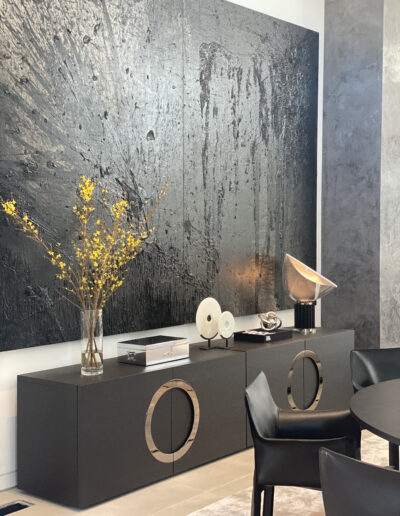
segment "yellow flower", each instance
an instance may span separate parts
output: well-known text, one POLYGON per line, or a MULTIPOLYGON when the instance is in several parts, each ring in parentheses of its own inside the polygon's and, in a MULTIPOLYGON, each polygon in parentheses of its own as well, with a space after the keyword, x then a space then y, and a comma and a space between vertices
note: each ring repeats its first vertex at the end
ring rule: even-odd
POLYGON ((81 182, 79 185, 79 189, 81 198, 83 199, 85 203, 89 203, 92 199, 93 193, 95 187, 95 183, 91 179, 87 179, 85 176, 81 176, 81 182))
POLYGON ((128 205, 127 201, 124 199, 116 203, 111 206, 111 211, 112 215, 115 219, 119 219, 124 211, 127 207, 128 205))
POLYGON ((11 201, 6 201, 3 203, 2 204, 3 209, 5 212, 7 214, 12 216, 16 214, 16 201, 14 200, 9 200, 11 201))

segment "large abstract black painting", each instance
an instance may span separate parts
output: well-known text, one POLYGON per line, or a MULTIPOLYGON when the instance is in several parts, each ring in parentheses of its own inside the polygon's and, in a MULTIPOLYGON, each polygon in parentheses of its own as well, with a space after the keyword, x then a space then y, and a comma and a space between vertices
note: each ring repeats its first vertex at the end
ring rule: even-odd
MULTIPOLYGON (((157 233, 132 266, 124 286, 114 295, 105 312, 105 332, 110 334, 192 322, 198 302, 208 295, 216 296, 223 308, 239 315, 289 307, 281 283, 281 265, 286 251, 314 267, 316 242, 316 173, 318 34, 221 0, 3 0, 0 5, 0 194, 7 198, 12 193, 53 240, 68 242, 74 236, 73 202, 80 174, 95 178, 113 193, 125 189, 136 210, 146 210, 167 178, 170 186, 154 218, 157 233)), ((0 221, 0 350, 73 340, 79 337, 79 316, 57 293, 58 286, 51 265, 43 260, 42 251, 18 232, 3 215, 0 221)))

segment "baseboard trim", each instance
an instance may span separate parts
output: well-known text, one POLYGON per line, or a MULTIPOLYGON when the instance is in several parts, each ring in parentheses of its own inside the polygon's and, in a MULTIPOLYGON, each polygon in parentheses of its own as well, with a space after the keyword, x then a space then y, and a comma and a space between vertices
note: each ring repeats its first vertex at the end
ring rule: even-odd
POLYGON ((0 476, 0 491, 1 491, 15 487, 17 483, 17 471, 13 471, 8 473, 2 474, 0 476))

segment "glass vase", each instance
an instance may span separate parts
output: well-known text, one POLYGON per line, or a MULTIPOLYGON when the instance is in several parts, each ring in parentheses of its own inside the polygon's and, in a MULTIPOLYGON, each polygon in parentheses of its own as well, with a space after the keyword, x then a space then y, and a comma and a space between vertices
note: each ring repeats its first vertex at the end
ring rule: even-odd
POLYGON ((103 335, 102 310, 85 310, 81 312, 81 375, 98 375, 103 373, 103 335))

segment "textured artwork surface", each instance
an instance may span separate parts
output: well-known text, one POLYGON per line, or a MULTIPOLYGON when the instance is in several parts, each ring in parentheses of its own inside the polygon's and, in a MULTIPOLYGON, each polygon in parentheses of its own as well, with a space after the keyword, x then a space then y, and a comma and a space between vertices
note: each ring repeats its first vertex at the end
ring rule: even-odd
MULTIPOLYGON (((168 326, 193 321, 198 302, 210 294, 219 300, 223 309, 241 315, 291 306, 282 290, 281 267, 285 251, 315 267, 318 34, 226 2, 206 0, 95 0, 83 3, 76 0, 3 0, 0 4, 0 194, 8 199, 11 192, 51 240, 66 243, 77 237, 72 208, 80 174, 95 178, 113 193, 126 190, 134 214, 146 212, 167 178, 170 186, 153 220, 156 231, 150 243, 131 267, 124 285, 114 296, 103 315, 106 334, 168 326)), ((44 261, 41 250, 17 231, 3 215, 0 220, 0 351, 71 340, 79 338, 79 314, 60 297, 52 266, 44 261)))

